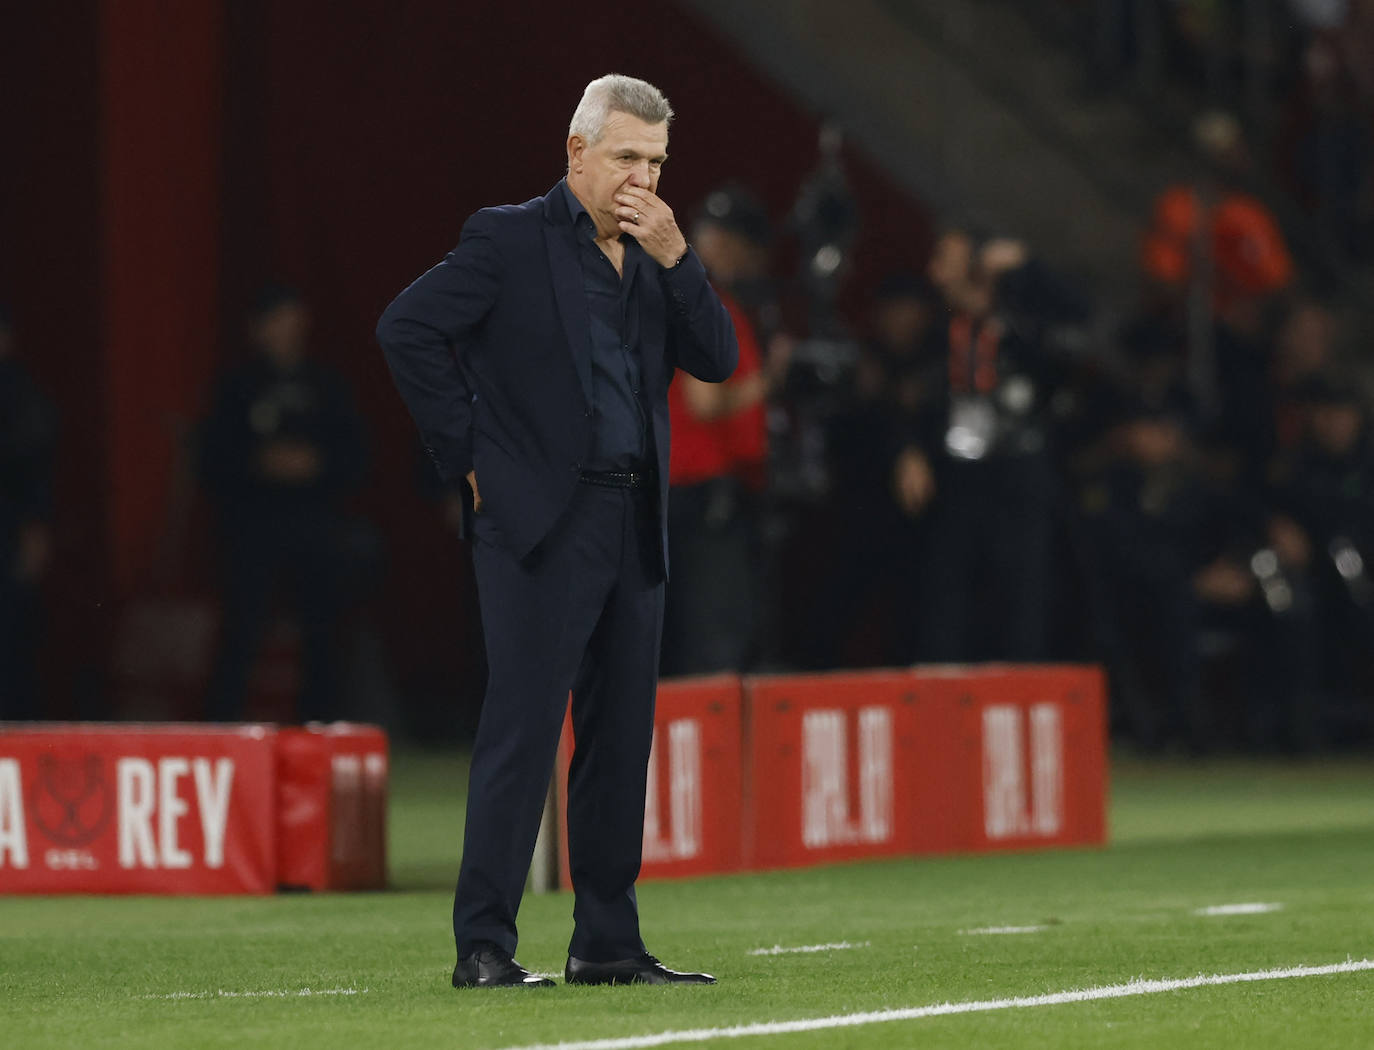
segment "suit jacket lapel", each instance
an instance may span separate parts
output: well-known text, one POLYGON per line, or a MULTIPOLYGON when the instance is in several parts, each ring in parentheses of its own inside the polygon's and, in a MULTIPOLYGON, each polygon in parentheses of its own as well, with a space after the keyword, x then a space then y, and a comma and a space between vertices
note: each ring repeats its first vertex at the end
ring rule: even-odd
POLYGON ((545 213, 546 219, 545 238, 555 299, 559 314, 587 404, 592 404, 591 352, 590 347, 590 321, 574 229, 558 186, 546 196, 545 213))

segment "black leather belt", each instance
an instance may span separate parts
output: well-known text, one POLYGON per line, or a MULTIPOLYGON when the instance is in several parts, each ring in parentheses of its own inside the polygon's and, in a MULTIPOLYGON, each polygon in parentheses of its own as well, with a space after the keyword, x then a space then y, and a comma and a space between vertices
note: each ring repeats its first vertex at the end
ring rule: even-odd
POLYGON ((649 487, 656 482, 656 472, 641 470, 615 471, 592 471, 584 470, 579 473, 579 480, 585 483, 605 487, 628 489, 640 489, 649 487))

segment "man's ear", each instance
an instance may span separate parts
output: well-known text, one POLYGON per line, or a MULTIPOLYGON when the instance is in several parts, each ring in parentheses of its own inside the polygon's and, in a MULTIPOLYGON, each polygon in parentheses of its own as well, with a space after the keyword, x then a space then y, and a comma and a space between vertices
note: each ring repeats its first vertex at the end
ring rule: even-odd
POLYGON ((582 157, 587 147, 586 142, 581 135, 574 134, 567 139, 567 147, 568 167, 570 171, 581 171, 582 157))

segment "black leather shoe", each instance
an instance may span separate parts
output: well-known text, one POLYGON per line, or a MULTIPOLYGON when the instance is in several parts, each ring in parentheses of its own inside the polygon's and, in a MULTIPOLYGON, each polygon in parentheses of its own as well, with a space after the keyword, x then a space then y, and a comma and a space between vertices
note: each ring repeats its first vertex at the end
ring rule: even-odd
POLYGON ((509 953, 494 945, 480 948, 469 956, 459 959, 453 973, 452 983, 455 988, 472 987, 554 987, 556 982, 531 973, 519 965, 509 953))
POLYGON ((589 962, 569 956, 565 970, 565 979, 568 984, 716 984, 716 978, 706 973, 680 972, 666 968, 656 957, 646 954, 640 957, 608 962, 589 962))

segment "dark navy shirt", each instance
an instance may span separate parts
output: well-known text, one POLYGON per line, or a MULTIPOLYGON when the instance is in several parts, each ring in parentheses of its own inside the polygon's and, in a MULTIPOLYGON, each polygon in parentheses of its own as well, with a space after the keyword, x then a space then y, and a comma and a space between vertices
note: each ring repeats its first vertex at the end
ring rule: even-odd
POLYGON ((651 273, 637 274, 637 270, 655 265, 632 237, 624 236, 623 277, 597 245, 595 222, 564 181, 561 186, 574 223, 585 294, 590 317, 591 367, 595 444, 587 469, 600 471, 638 468, 654 458, 647 439, 647 415, 643 400, 638 299, 635 280, 648 278, 651 273))

